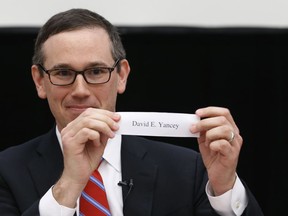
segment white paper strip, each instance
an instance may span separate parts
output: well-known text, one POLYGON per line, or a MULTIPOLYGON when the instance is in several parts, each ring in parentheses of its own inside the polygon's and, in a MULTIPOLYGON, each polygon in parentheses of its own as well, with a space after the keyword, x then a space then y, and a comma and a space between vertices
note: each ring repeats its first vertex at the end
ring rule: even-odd
POLYGON ((189 129, 191 125, 199 121, 201 119, 197 115, 193 114, 175 113, 151 112, 117 112, 121 115, 121 119, 119 123, 120 129, 115 133, 119 134, 128 135, 155 136, 174 137, 199 137, 199 133, 191 133, 189 129))

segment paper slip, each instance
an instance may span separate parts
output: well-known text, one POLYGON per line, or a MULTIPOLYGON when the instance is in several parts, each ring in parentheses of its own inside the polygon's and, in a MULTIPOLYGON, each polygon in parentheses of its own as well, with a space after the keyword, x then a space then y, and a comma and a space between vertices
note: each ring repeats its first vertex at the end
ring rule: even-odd
POLYGON ((191 133, 189 129, 193 123, 197 123, 200 119, 198 115, 193 114, 175 113, 153 112, 118 112, 121 116, 119 123, 120 129, 115 133, 119 134, 128 135, 155 136, 172 137, 199 137, 199 133, 191 133))

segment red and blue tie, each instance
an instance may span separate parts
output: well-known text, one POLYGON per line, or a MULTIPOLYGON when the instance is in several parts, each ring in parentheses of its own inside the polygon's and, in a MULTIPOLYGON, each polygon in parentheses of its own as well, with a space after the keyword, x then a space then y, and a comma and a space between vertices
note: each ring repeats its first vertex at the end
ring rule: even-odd
POLYGON ((91 175, 89 180, 81 195, 80 200, 80 216, 111 216, 108 203, 106 194, 101 175, 100 174, 98 170, 95 170, 92 175, 91 175))

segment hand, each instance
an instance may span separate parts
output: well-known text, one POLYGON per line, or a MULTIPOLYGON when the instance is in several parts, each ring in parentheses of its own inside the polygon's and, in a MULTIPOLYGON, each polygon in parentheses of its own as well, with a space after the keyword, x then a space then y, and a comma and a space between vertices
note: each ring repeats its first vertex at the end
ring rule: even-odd
POLYGON ((230 112, 227 108, 217 107, 205 107, 207 108, 197 109, 196 114, 202 119, 190 128, 192 133, 200 132, 200 137, 198 138, 199 150, 201 154, 208 173, 209 180, 215 194, 216 195, 220 195, 231 189, 235 183, 238 160, 243 140, 239 133, 239 129, 235 123, 230 112))
POLYGON ((106 110, 88 108, 75 119, 66 126, 61 132, 62 143, 63 147, 64 167, 63 173, 60 179, 54 187, 53 190, 53 194, 55 198, 59 203, 68 207, 73 204, 73 207, 89 179, 89 177, 92 173, 99 165, 106 145, 109 138, 114 138, 114 131, 118 130, 118 125, 117 123, 120 119, 120 115, 106 110))

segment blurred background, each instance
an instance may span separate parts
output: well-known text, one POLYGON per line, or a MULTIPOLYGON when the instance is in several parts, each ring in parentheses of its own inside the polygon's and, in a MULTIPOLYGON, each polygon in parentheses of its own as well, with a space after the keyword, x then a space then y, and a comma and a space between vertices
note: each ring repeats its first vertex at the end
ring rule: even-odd
MULTIPOLYGON (((288 31, 288 2, 278 0, 231 1, 227 0, 185 1, 160 0, 152 2, 127 0, 95 1, 86 0, 44 1, 29 0, 23 1, 12 0, 0 3, 0 57, 1 81, 0 90, 2 97, 0 109, 2 116, 2 124, 0 150, 22 143, 47 131, 54 122, 46 102, 38 98, 30 73, 33 44, 40 26, 55 13, 74 7, 83 7, 100 13, 119 28, 131 67, 131 73, 125 94, 119 96, 117 107, 118 111, 147 111, 194 113, 197 108, 211 105, 216 106, 224 106, 230 109, 239 128, 244 141, 242 151, 239 159, 238 174, 249 186, 259 202, 266 216, 283 215, 286 210, 285 196, 288 192, 286 180, 288 176, 286 166, 288 162, 286 150, 287 138, 287 107, 288 31)), ((197 150, 196 138, 170 138, 150 137, 197 150)))

